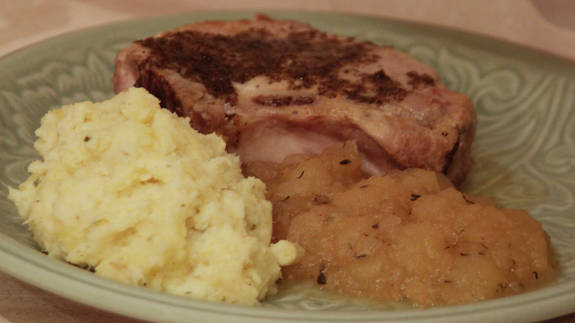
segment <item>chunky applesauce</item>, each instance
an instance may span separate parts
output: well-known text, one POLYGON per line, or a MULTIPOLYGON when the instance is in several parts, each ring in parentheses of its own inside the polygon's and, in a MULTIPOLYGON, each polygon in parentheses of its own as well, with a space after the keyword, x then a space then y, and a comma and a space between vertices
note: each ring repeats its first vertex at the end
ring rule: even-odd
POLYGON ((327 150, 319 156, 304 155, 292 156, 280 164, 257 162, 244 165, 244 172, 258 177, 266 183, 268 189, 267 196, 274 204, 274 240, 286 239, 299 244, 307 251, 300 263, 284 268, 284 278, 291 280, 312 280, 321 288, 349 295, 365 297, 377 300, 403 302, 423 307, 469 303, 524 292, 553 280, 555 273, 549 238, 539 223, 523 210, 501 208, 487 198, 470 196, 456 190, 447 178, 434 172, 418 169, 394 171, 384 176, 366 178, 360 171, 360 157, 353 141, 327 150))

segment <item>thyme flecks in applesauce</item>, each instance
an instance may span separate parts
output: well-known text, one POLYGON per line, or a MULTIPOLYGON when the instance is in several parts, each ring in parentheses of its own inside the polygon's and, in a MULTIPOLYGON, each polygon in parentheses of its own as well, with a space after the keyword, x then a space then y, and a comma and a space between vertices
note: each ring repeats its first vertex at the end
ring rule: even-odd
POLYGON ((280 164, 258 162, 245 165, 245 173, 256 175, 268 186, 268 196, 274 204, 274 239, 285 239, 300 244, 307 252, 299 263, 284 268, 284 276, 292 280, 313 280, 320 288, 383 301, 400 301, 424 307, 467 303, 520 293, 542 285, 554 279, 555 273, 548 237, 538 222, 522 210, 500 208, 487 198, 469 196, 456 190, 443 175, 420 169, 410 169, 364 179, 359 168, 361 160, 353 141, 330 149, 318 156, 299 155, 290 157, 280 164))

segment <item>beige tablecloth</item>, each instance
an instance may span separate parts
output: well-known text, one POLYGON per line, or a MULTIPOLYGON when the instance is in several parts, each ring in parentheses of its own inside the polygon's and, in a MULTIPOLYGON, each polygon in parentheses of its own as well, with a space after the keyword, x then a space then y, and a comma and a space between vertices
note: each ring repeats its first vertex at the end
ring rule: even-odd
MULTIPOLYGON (((222 0, 168 0, 158 1, 110 0, 0 0, 0 56, 32 43, 72 30, 132 18, 197 10, 224 9, 291 9, 333 11, 377 15, 446 26, 491 36, 546 51, 575 61, 575 0, 498 1, 494 0, 345 0, 303 0, 281 1, 259 0, 228 1, 222 0)), ((87 307, 43 291, 0 273, 0 323, 6 320, 10 322, 132 322, 136 321, 87 307)), ((575 322, 575 314, 553 320, 553 322, 575 322)))

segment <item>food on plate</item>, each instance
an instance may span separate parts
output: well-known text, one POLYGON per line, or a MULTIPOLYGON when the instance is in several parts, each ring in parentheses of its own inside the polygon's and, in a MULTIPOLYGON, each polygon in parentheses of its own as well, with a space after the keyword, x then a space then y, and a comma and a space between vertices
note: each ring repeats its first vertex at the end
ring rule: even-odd
POLYGON ((457 191, 446 177, 431 171, 419 169, 395 170, 383 176, 361 177, 360 156, 353 142, 347 142, 326 150, 320 156, 302 155, 288 157, 283 163, 252 162, 245 165, 245 172, 263 180, 268 188, 267 196, 274 204, 274 239, 286 239, 302 246, 307 253, 298 263, 284 268, 284 277, 290 280, 313 280, 317 285, 329 290, 384 301, 405 302, 423 307, 467 303, 520 293, 552 281, 555 277, 554 262, 550 249, 549 239, 539 223, 522 210, 499 208, 488 198, 474 197, 457 191))
POLYGON ((264 199, 265 186, 259 179, 242 176, 239 160, 236 156, 226 153, 224 141, 215 134, 203 135, 192 129, 188 120, 161 108, 158 100, 143 89, 134 88, 101 103, 82 102, 51 111, 43 117, 34 146, 43 158, 29 165, 30 177, 16 189, 10 189, 9 195, 39 244, 49 255, 93 270, 98 274, 124 282, 184 296, 233 303, 254 304, 276 289, 276 282, 280 277, 280 266, 291 264, 299 255, 298 247, 286 241, 270 244, 272 229, 271 204, 264 199))
POLYGON ((114 76, 115 91, 120 92, 133 86, 142 86, 161 99, 163 106, 190 119, 191 126, 203 133, 217 132, 226 140, 227 150, 240 155, 245 173, 262 179, 268 187, 267 196, 273 203, 273 241, 291 241, 302 245, 307 251, 299 263, 284 267, 285 276, 293 280, 310 279, 329 290, 386 301, 401 301, 422 306, 461 304, 518 293, 551 281, 555 276, 548 238, 541 226, 524 211, 499 208, 489 199, 467 196, 452 187, 463 182, 470 168, 470 152, 475 133, 476 114, 467 95, 447 90, 433 69, 394 49, 318 31, 306 24, 258 16, 251 20, 202 22, 183 26, 136 42, 117 55, 114 76))
POLYGON ((286 278, 297 281, 310 280, 325 289, 376 300, 402 302, 423 307, 468 303, 524 292, 555 279, 555 266, 548 237, 539 223, 522 210, 503 209, 487 198, 468 196, 454 188, 464 180, 470 168, 470 152, 475 133, 476 115, 468 96, 446 89, 433 69, 389 47, 317 31, 306 24, 258 16, 252 20, 203 22, 187 25, 136 42, 117 55, 114 82, 117 97, 98 104, 83 102, 49 112, 43 119, 35 146, 44 159, 30 164, 31 177, 9 194, 42 248, 50 255, 93 270, 98 274, 125 282, 179 295, 240 304, 254 304, 276 290, 282 267, 286 278))
POLYGON ((217 132, 225 138, 229 151, 236 151, 243 162, 258 161, 280 162, 290 155, 302 153, 318 153, 337 143, 352 140, 356 141, 363 161, 362 170, 370 174, 384 174, 394 169, 423 168, 443 173, 456 184, 462 183, 470 168, 470 151, 475 132, 476 114, 467 95, 447 90, 433 69, 392 48, 321 32, 304 23, 274 19, 261 15, 250 20, 201 22, 180 27, 136 42, 119 53, 116 59, 114 82, 116 93, 135 85, 144 87, 161 99, 162 105, 182 116, 189 116, 191 125, 202 133, 217 132))

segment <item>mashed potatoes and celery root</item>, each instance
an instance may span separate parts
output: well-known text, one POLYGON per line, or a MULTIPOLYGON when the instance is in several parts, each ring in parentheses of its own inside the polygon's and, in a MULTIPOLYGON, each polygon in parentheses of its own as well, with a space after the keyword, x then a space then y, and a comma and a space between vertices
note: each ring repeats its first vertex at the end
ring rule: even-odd
POLYGON ((231 303, 253 304, 275 289, 276 282, 280 277, 280 267, 296 260, 298 253, 296 246, 285 241, 270 246, 272 231, 271 204, 264 199, 265 187, 259 179, 243 177, 238 158, 225 152, 225 143, 216 135, 203 135, 190 128, 189 121, 160 108, 158 100, 144 90, 134 88, 110 100, 99 103, 82 102, 51 111, 43 118, 35 146, 43 160, 33 162, 29 167, 30 177, 16 190, 10 190, 10 196, 40 245, 50 255, 78 265, 92 268, 98 274, 121 281, 175 294, 231 303))

